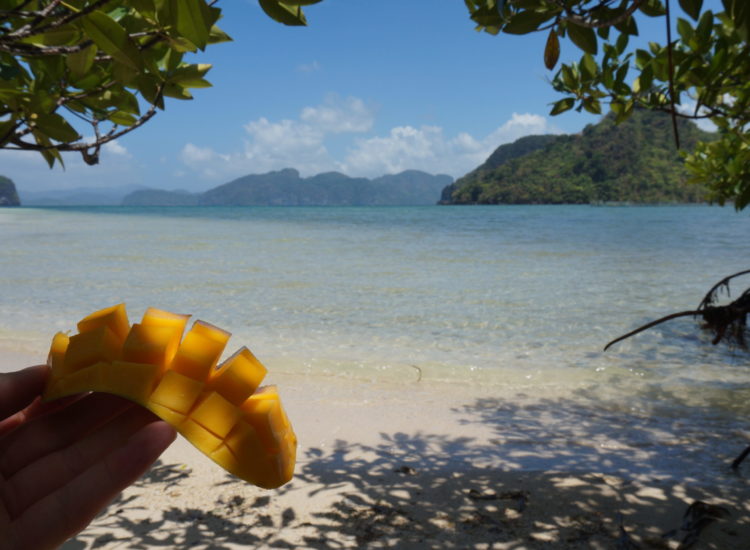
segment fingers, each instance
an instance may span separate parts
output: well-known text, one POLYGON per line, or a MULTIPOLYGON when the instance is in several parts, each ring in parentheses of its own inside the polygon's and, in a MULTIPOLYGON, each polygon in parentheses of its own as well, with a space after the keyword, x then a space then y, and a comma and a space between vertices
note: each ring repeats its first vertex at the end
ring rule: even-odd
POLYGON ((37 397, 42 393, 50 369, 45 365, 38 365, 15 372, 0 374, 0 420, 7 418, 28 406, 37 397))
POLYGON ((20 426, 0 440, 0 473, 6 480, 24 467, 53 452, 64 448, 81 439, 125 410, 136 406, 132 402, 116 396, 102 393, 94 393, 78 399, 59 409, 36 417, 20 426))
POLYGON ((87 434, 83 434, 68 446, 50 453, 25 466, 12 476, 5 476, 5 486, 0 488, 0 497, 5 502, 11 518, 17 517, 33 503, 70 482, 81 473, 127 442, 132 435, 148 424, 158 419, 146 409, 134 406, 125 409, 97 430, 87 434))
POLYGON ((84 528, 96 515, 105 506, 122 490, 142 475, 175 438, 176 432, 163 421, 153 421, 147 423, 131 434, 123 444, 89 467, 68 483, 31 505, 13 524, 12 529, 20 547, 44 550, 56 548, 60 542, 72 536, 84 528))

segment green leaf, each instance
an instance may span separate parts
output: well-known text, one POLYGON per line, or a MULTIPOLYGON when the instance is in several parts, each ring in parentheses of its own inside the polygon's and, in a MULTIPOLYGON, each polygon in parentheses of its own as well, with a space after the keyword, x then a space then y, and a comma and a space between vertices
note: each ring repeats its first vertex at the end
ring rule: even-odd
POLYGON ((211 15, 204 0, 173 0, 172 13, 176 13, 176 29, 178 33, 189 40, 200 49, 204 50, 208 42, 212 24, 211 15))
POLYGON ((214 44, 228 42, 232 41, 232 38, 217 26, 213 25, 210 30, 208 42, 210 44, 214 44))
POLYGON ((569 97, 560 100, 554 103, 552 108, 549 115, 557 115, 569 110, 575 105, 575 98, 569 97))
POLYGON ((211 86, 210 82, 204 79, 205 74, 210 70, 211 64, 195 64, 193 65, 185 65, 175 70, 169 78, 169 82, 177 84, 185 88, 203 88, 211 86))
POLYGON ((509 19, 511 20, 502 28, 503 32, 510 34, 527 34, 536 30, 543 23, 552 18, 554 14, 550 12, 536 12, 531 10, 519 11, 509 19))
POLYGON ((43 132, 37 131, 33 131, 32 133, 38 145, 47 148, 40 150, 40 152, 50 168, 54 166, 55 161, 58 161, 64 168, 64 163, 59 151, 56 147, 52 147, 52 143, 43 132))
POLYGON ((164 103, 162 95, 159 94, 160 84, 156 78, 148 75, 140 75, 136 81, 136 86, 138 90, 147 101, 152 104, 163 110, 164 108, 164 103))
POLYGON ((291 6, 304 6, 316 4, 322 1, 323 0, 284 0, 284 3, 291 6))
POLYGON ((686 43, 690 41, 694 34, 694 30, 688 21, 682 18, 678 18, 677 25, 677 29, 682 41, 686 43))
POLYGON ((583 27, 569 21, 567 27, 568 35, 573 43, 583 51, 592 55, 596 55, 598 50, 596 34, 591 28, 583 27))
POLYGON ((583 55, 579 64, 581 69, 582 74, 585 78, 585 80, 590 80, 594 78, 598 71, 598 67, 596 62, 593 56, 587 53, 583 55))
POLYGON ((577 75, 569 65, 563 65, 561 68, 562 78, 563 82, 568 90, 573 90, 577 88, 578 84, 578 79, 577 75))
POLYGON ((10 80, 22 74, 21 69, 15 65, 11 65, 0 63, 0 79, 5 80, 10 80))
POLYGON ((56 113, 47 113, 43 114, 39 113, 36 119, 36 127, 48 137, 60 142, 73 142, 81 137, 75 129, 60 115, 56 113))
POLYGON ((601 114, 601 106, 599 101, 595 98, 589 96, 584 99, 582 105, 584 109, 588 112, 592 114, 601 114))
POLYGON ((637 49, 635 53, 636 59, 636 68, 641 70, 647 66, 652 60, 652 56, 648 51, 641 49, 637 49))
POLYGON ((82 19, 82 24, 85 31, 98 47, 119 62, 138 70, 143 70, 143 61, 137 47, 132 41, 124 28, 105 13, 94 10, 82 19))
POLYGON ((172 82, 167 82, 164 87, 163 92, 164 96, 170 97, 178 99, 187 100, 193 99, 193 97, 184 87, 172 82))
POLYGON ((699 17, 702 8, 703 0, 678 0, 681 7, 692 19, 697 21, 699 17))
POLYGON ((65 56, 65 61, 68 68, 75 79, 81 78, 88 73, 93 65, 94 59, 98 48, 93 44, 78 52, 65 56))
POLYGON ((10 119, 12 120, 0 121, 0 147, 4 146, 13 136, 14 132, 13 132, 16 122, 17 121, 10 119))
POLYGON ((630 16, 626 20, 619 22, 615 24, 615 28, 622 33, 624 33, 633 36, 638 36, 638 29, 637 24, 634 17, 630 16))
POLYGON ((622 54, 626 49, 628 45, 629 39, 629 35, 623 32, 617 39, 616 43, 615 43, 618 54, 622 54))
POLYGON ((548 70, 553 70, 559 58, 560 52, 560 46, 557 34, 554 28, 549 33, 544 52, 544 64, 548 70))
POLYGON ((142 15, 149 18, 154 18, 156 14, 156 10, 155 5, 153 0, 129 0, 129 4, 138 12, 142 15))
POLYGON ((115 124, 123 126, 131 126, 137 122, 137 118, 131 114, 125 112, 119 111, 115 111, 109 114, 108 119, 115 124))
POLYGON ((290 26, 305 26, 307 22, 302 10, 299 6, 290 6, 276 0, 259 0, 260 6, 267 15, 278 22, 290 26))
POLYGON ((659 17, 665 15, 665 8, 663 3, 659 0, 647 0, 640 4, 638 9, 647 16, 652 17, 659 17))
POLYGON ((22 42, 38 45, 54 46, 57 45, 66 45, 74 43, 79 38, 80 32, 69 24, 40 34, 36 34, 22 40, 22 42))
POLYGON ((616 71, 615 80, 616 83, 623 83, 627 75, 629 69, 629 65, 628 64, 624 64, 616 71))

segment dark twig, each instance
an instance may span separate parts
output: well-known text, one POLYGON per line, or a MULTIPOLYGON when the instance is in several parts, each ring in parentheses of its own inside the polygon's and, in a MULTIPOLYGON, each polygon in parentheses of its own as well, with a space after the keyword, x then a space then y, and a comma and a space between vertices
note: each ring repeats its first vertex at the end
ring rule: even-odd
POLYGON ((680 146, 679 134, 677 122, 675 101, 674 82, 673 43, 672 45, 671 31, 670 0, 666 0, 665 6, 667 45, 668 71, 669 90, 673 130, 676 148, 679 150, 680 146))
POLYGON ((612 345, 662 323, 676 318, 688 316, 696 316, 702 313, 700 310, 690 310, 671 314, 641 326, 636 329, 613 340, 606 345, 603 351, 607 351, 612 345))

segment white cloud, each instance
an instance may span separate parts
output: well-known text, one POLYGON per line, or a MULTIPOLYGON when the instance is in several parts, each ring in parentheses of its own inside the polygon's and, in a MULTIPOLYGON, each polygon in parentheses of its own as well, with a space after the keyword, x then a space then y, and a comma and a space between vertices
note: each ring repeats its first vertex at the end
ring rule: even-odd
POLYGON ((116 139, 112 141, 107 143, 103 146, 103 150, 112 154, 129 158, 132 157, 125 147, 120 144, 116 139))
POLYGON ((371 177, 413 169, 419 169, 432 173, 445 173, 458 177, 477 167, 501 144, 511 142, 525 135, 560 132, 543 115, 513 113, 510 119, 485 136, 474 136, 464 131, 449 137, 441 126, 433 125, 415 126, 406 125, 395 127, 384 134, 356 138, 339 158, 334 158, 330 151, 331 140, 335 137, 339 142, 345 134, 361 135, 371 133, 374 123, 374 110, 359 98, 330 95, 321 105, 304 107, 298 118, 275 121, 262 117, 243 125, 248 136, 241 149, 230 153, 220 153, 209 147, 203 147, 190 143, 184 146, 181 157, 193 174, 200 173, 205 179, 226 180, 250 173, 259 173, 290 167, 298 169, 304 177, 330 170, 339 170, 349 175, 371 177))
POLYGON ((374 113, 361 99, 352 97, 341 100, 336 95, 331 95, 326 99, 325 104, 315 107, 306 107, 302 110, 300 118, 304 122, 321 131, 333 133, 366 132, 371 129, 374 121, 374 113))
POLYGON ((251 121, 243 126, 248 136, 241 150, 230 153, 219 153, 212 149, 189 143, 184 146, 181 155, 182 162, 207 179, 229 178, 250 173, 259 173, 289 167, 296 168, 305 175, 310 175, 323 171, 337 169, 337 165, 331 156, 325 143, 326 137, 335 134, 359 133, 368 131, 372 126, 375 114, 361 99, 350 97, 344 98, 331 94, 321 105, 304 107, 297 119, 284 119, 274 122, 264 117, 251 121))
MULTIPOLYGON (((696 110, 697 102, 694 100, 690 100, 677 106, 678 111, 685 114, 694 115, 696 110)), ((708 132, 715 132, 717 129, 716 125, 708 119, 698 119, 693 122, 701 129, 708 132)), ((708 111, 703 107, 698 110, 698 115, 705 115, 708 111)))
POLYGON ((478 138, 464 132, 460 133, 454 137, 447 137, 442 128, 435 126, 423 126, 419 128, 408 126, 393 128, 388 135, 358 140, 342 164, 342 171, 354 175, 375 175, 398 172, 407 169, 419 169, 433 173, 445 173, 458 177, 477 167, 501 144, 508 143, 526 135, 552 133, 559 133, 559 129, 552 125, 542 115, 513 113, 512 118, 483 138, 478 138))

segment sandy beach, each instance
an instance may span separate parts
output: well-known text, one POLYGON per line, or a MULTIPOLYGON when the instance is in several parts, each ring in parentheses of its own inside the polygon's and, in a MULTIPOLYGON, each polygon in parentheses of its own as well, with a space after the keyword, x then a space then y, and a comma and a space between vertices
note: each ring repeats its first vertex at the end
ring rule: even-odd
MULTIPOLYGON (((680 468, 680 460, 691 460, 690 452, 707 454, 711 448, 685 449, 675 442, 672 460, 657 456, 666 449, 636 448, 623 441, 603 438, 598 423, 613 421, 574 401, 542 399, 522 393, 501 397, 486 389, 423 383, 414 375, 399 384, 278 373, 268 381, 278 384, 300 439, 295 479, 279 490, 264 491, 233 478, 179 437, 149 472, 107 507, 88 528, 62 547, 66 550, 96 548, 113 549, 158 548, 470 548, 485 549, 585 548, 618 549, 652 548, 741 549, 750 547, 750 463, 736 476, 725 467, 727 457, 716 457, 716 474, 699 479, 687 468, 681 469, 683 479, 674 479, 667 472, 680 468)), ((34 358, 5 355, 0 368, 7 371, 20 360, 34 358)), ((622 417, 631 430, 637 419, 622 417)), ((641 419, 641 429, 648 430, 648 423, 641 419)))

